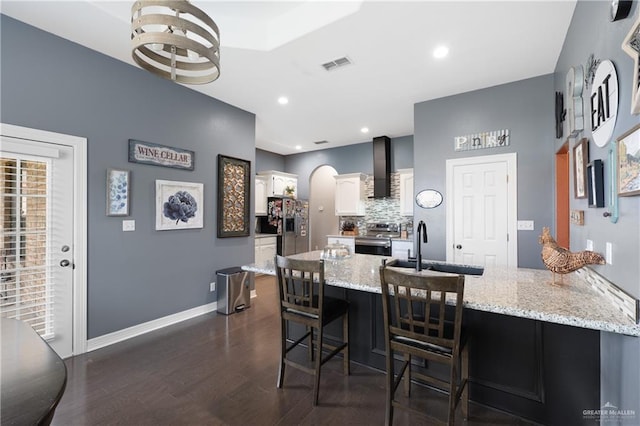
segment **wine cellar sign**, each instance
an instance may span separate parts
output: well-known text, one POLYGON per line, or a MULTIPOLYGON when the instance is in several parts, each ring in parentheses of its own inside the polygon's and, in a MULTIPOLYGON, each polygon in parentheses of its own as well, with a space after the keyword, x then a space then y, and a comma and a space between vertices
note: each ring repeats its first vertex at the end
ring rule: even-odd
POLYGON ((182 169, 190 170, 194 170, 194 152, 189 150, 165 146, 158 144, 129 139, 129 162, 148 164, 152 165, 182 169))

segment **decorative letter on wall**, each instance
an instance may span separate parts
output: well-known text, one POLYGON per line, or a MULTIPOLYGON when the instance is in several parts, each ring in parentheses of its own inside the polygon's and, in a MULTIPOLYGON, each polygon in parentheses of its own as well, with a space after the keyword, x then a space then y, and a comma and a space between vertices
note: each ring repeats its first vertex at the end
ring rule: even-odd
POLYGON ((598 147, 603 147, 610 141, 616 123, 618 106, 618 82, 617 75, 614 64, 608 60, 603 60, 596 70, 590 98, 590 108, 591 128, 594 141, 598 147))
POLYGON ((568 72, 566 78, 566 94, 567 98, 565 103, 567 108, 567 117, 568 133, 570 137, 575 137, 583 130, 584 126, 582 95, 584 84, 584 76, 583 67, 581 66, 572 67, 568 72))

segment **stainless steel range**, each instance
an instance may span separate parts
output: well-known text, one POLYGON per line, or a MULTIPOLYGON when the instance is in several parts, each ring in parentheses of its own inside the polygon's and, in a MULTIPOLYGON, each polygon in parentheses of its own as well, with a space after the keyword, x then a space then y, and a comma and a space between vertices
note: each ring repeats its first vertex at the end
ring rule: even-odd
POLYGON ((371 254, 387 256, 391 256, 391 239, 400 237, 400 224, 396 223, 366 223, 366 235, 355 237, 355 253, 371 254))

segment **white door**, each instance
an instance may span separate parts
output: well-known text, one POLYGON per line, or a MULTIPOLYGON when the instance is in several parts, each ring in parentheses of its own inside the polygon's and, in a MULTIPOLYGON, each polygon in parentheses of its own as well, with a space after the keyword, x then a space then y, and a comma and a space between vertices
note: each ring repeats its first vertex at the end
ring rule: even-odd
POLYGON ((448 226, 447 235, 447 260, 458 263, 488 266, 517 266, 516 201, 515 153, 506 155, 477 157, 447 161, 447 184, 448 188, 447 219, 448 226))
MULTIPOLYGON (((51 346, 62 357, 74 355, 74 320, 85 322, 83 318, 74 318, 75 311, 74 294, 76 237, 74 233, 76 226, 75 168, 74 147, 9 137, 3 132, 0 148, 0 188, 2 200, 0 207, 0 312, 1 317, 17 318, 31 325, 51 346)), ((75 353, 83 352, 84 348, 76 348, 75 353)))

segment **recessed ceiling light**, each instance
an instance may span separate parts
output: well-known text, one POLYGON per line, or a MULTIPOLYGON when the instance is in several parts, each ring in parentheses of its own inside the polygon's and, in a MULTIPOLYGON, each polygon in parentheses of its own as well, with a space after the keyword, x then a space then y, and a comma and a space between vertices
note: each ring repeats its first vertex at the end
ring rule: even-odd
POLYGON ((369 132, 369 128, 365 127, 363 127, 362 129, 361 127, 361 132, 363 133, 367 133, 369 132))
POLYGON ((443 58, 447 56, 449 52, 449 48, 445 46, 438 46, 433 52, 433 56, 438 59, 439 59, 443 58))
POLYGON ((296 145, 295 148, 296 150, 300 150, 303 148, 299 145, 296 145))
POLYGON ((289 101, 287 97, 282 96, 278 98, 278 103, 282 105, 284 105, 288 104, 289 101))

